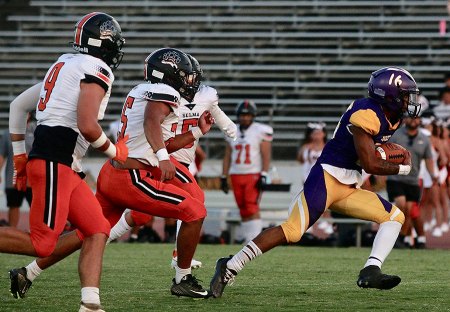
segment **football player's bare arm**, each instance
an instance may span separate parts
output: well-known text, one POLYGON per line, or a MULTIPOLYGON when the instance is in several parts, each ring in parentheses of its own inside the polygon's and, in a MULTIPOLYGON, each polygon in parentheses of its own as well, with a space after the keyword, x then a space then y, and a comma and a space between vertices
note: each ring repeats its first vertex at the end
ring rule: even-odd
POLYGON ((366 132, 361 128, 353 126, 351 126, 351 132, 352 131, 355 148, 357 152, 361 167, 369 174, 382 175, 395 175, 399 173, 399 165, 388 162, 376 157, 375 152, 375 145, 371 135, 366 132))
POLYGON ((108 139, 98 122, 98 116, 100 107, 106 92, 104 88, 98 84, 93 82, 90 83, 81 81, 80 86, 80 91, 77 108, 77 126, 80 132, 87 141, 95 148, 105 153, 110 158, 122 163, 126 161, 128 154, 128 149, 125 143, 128 137, 128 135, 118 140, 117 144, 115 145, 108 139))
POLYGON ((194 130, 188 131, 182 134, 177 135, 169 141, 166 141, 166 148, 169 154, 174 152, 182 148, 198 139, 209 131, 211 127, 214 123, 214 119, 208 111, 203 112, 198 121, 198 128, 194 128, 194 130))
POLYGON ((432 179, 433 183, 433 184, 438 182, 438 175, 436 171, 435 173, 434 166, 434 162, 433 158, 429 158, 425 159, 425 164, 426 168, 432 179))
POLYGON ((144 116, 144 133, 152 149, 158 157, 159 163, 159 167, 161 171, 161 181, 173 179, 175 175, 175 167, 169 160, 168 156, 162 154, 161 151, 167 152, 163 138, 161 125, 166 117, 170 114, 171 110, 169 104, 157 101, 149 101, 146 106, 144 116))
POLYGON ((223 161, 223 165, 222 176, 228 176, 229 171, 231 162, 231 147, 227 142, 225 149, 225 151, 223 161))
MULTIPOLYGON (((87 141, 93 142, 99 138, 102 133, 102 129, 98 122, 98 116, 100 105, 105 95, 105 90, 98 83, 92 83, 80 82, 80 91, 78 103, 77 114, 77 124, 78 128, 87 141)), ((106 145, 105 149, 108 147, 106 145)))
POLYGON ((271 158, 271 142, 269 141, 264 141, 260 144, 260 148, 262 160, 262 170, 260 171, 266 172, 270 171, 269 170, 271 158))

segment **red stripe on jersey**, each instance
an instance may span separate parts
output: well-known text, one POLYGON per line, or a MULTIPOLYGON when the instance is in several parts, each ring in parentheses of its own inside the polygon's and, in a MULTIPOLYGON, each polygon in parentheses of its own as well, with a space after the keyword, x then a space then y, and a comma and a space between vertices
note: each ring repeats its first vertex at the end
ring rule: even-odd
POLYGON ((96 12, 94 12, 87 15, 81 20, 77 23, 76 28, 75 40, 75 44, 80 44, 82 32, 82 29, 85 23, 93 16, 99 14, 96 12))
POLYGON ((109 78, 105 75, 99 72, 96 73, 97 77, 98 77, 104 81, 105 83, 109 85, 110 83, 110 82, 109 78))

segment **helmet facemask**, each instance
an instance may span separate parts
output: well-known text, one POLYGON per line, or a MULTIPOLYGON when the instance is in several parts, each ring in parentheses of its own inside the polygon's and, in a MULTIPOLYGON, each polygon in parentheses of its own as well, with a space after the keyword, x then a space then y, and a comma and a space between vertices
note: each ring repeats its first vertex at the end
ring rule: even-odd
POLYGON ((407 117, 415 118, 419 116, 421 108, 421 105, 418 100, 419 92, 419 90, 415 89, 417 90, 401 90, 399 93, 399 97, 395 100, 400 104, 396 105, 402 107, 400 114, 404 117, 409 116, 407 117))

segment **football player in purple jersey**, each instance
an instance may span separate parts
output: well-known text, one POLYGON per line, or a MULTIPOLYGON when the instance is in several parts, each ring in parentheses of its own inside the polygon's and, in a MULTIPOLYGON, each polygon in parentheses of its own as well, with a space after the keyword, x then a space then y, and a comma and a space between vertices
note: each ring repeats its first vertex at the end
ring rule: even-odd
POLYGON ((417 100, 419 92, 415 80, 408 71, 397 67, 385 67, 372 73, 368 85, 368 97, 353 101, 341 118, 337 126, 332 139, 328 142, 305 182, 304 188, 293 200, 290 206, 288 219, 281 225, 267 229, 251 241, 233 256, 221 258, 217 260, 215 273, 210 283, 211 291, 216 298, 221 296, 226 285, 230 285, 248 262, 279 245, 298 242, 307 229, 313 225, 327 208, 352 217, 376 222, 380 225, 369 257, 359 274, 357 286, 364 288, 390 289, 398 285, 401 280, 399 276, 383 274, 380 267, 393 247, 404 221, 404 215, 401 210, 376 194, 360 188, 362 168, 369 174, 384 175, 407 175, 411 169, 411 158, 408 151, 403 164, 394 164, 377 158, 374 153, 376 144, 385 143, 399 127, 405 114, 415 118, 421 110, 417 100))

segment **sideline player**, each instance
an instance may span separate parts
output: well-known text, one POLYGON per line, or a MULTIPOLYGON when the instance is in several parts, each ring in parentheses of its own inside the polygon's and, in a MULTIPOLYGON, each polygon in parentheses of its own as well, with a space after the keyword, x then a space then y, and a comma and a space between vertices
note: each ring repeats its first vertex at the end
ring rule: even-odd
POLYGON ((232 283, 235 277, 248 262, 279 245, 298 242, 306 230, 314 224, 327 208, 353 217, 376 222, 380 225, 374 241, 371 253, 358 278, 357 285, 363 288, 390 289, 398 285, 401 280, 399 276, 382 274, 381 266, 393 247, 404 221, 404 215, 401 210, 376 194, 358 187, 362 183, 361 174, 363 168, 368 174, 384 175, 408 175, 411 169, 411 155, 406 151, 403 164, 393 164, 375 157, 375 145, 386 142, 399 127, 405 111, 412 117, 416 117, 421 109, 417 99, 419 91, 413 77, 406 70, 395 67, 385 67, 372 73, 368 85, 368 97, 355 100, 342 116, 337 126, 332 139, 328 142, 305 182, 304 188, 293 200, 290 206, 288 218, 282 225, 265 230, 233 256, 218 259, 215 273, 210 283, 211 291, 215 297, 221 297, 225 286, 232 283))
POLYGON ((244 100, 237 105, 236 109, 236 113, 239 123, 237 136, 237 140, 233 140, 227 139, 226 147, 223 162, 223 168, 221 180, 221 187, 224 193, 228 193, 229 189, 228 182, 228 174, 230 175, 235 199, 237 205, 242 219, 240 230, 240 238, 237 240, 247 243, 261 232, 262 228, 262 223, 259 204, 261 197, 263 184, 269 183, 267 173, 269 169, 271 158, 271 144, 273 136, 273 131, 272 127, 254 121, 257 111, 254 101, 244 100))
MULTIPOLYGON (((33 197, 30 213, 30 234, 11 228, 0 228, 0 252, 46 257, 53 253, 67 220, 76 225, 80 233, 84 238, 79 258, 79 270, 81 285, 81 304, 80 311, 104 311, 100 309, 99 287, 104 247, 111 227, 103 214, 100 204, 83 178, 81 161, 89 145, 102 151, 110 158, 120 162, 126 161, 128 150, 122 139, 115 146, 107 138, 97 121, 103 118, 114 78, 112 70, 119 65, 123 55, 121 50, 124 43, 120 26, 114 18, 104 13, 94 12, 81 18, 75 27, 73 48, 81 53, 75 54, 63 54, 49 69, 40 88, 39 95, 35 94, 37 87, 32 87, 10 109, 10 130, 13 147, 16 187, 20 190, 26 189, 28 179, 32 189, 33 197), (28 160, 25 151, 24 137, 26 125, 26 117, 29 107, 20 107, 25 103, 29 103, 28 95, 33 95, 40 100, 33 102, 36 110, 37 127, 34 134, 35 138, 28 160)), ((26 272, 23 268, 10 270, 11 288, 12 295, 23 297, 25 291, 32 284, 24 281, 23 276, 26 272)))

